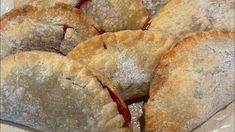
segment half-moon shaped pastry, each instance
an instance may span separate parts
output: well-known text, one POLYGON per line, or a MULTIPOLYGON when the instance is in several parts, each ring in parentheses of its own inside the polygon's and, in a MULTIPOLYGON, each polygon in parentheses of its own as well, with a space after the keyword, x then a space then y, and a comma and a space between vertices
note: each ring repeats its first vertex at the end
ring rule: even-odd
POLYGON ((0 24, 1 54, 0 52, 1 57, 21 51, 34 50, 41 50, 59 52, 63 54, 67 54, 67 52, 74 48, 77 43, 92 37, 100 33, 96 29, 100 29, 96 22, 91 18, 87 16, 80 10, 64 4, 58 4, 53 7, 43 9, 34 7, 27 5, 11 11, 0 18, 0 24))
POLYGON ((144 25, 146 21, 148 18, 148 13, 144 6, 142 4, 140 0, 30 0, 29 4, 30 4, 37 7, 44 7, 53 6, 58 2, 60 2, 68 4, 73 6, 79 8, 98 22, 101 27, 106 31, 118 31, 128 29, 141 29, 144 25))
POLYGON ((156 34, 151 33, 142 31, 130 31, 126 30, 128 31, 124 31, 113 33, 106 33, 92 38, 79 44, 75 49, 68 53, 68 57, 72 58, 78 61, 88 65, 90 67, 100 71, 112 80, 116 86, 121 88, 121 95, 124 100, 140 97, 148 94, 149 86, 149 81, 152 73, 155 67, 158 63, 161 56, 171 45, 174 41, 174 37, 172 36, 156 34))
POLYGON ((20 124, 42 131, 72 131, 91 132, 95 131, 99 132, 114 131, 129 131, 130 121, 130 114, 128 108, 119 97, 111 90, 115 88, 106 78, 95 72, 90 70, 76 62, 66 57, 54 53, 33 51, 31 52, 23 52, 8 56, 1 60, 1 86, 0 90, 1 106, 0 116, 1 120, 9 121, 20 124))
POLYGON ((191 131, 209 119, 209 118, 234 100, 234 77, 235 35, 234 31, 224 30, 214 30, 209 32, 201 32, 190 35, 178 41, 162 59, 155 71, 150 86, 150 97, 145 107, 145 111, 146 131, 163 132, 176 132, 191 131))
POLYGON ((234 13, 235 11, 234 0, 171 0, 166 6, 161 9, 157 16, 153 18, 152 22, 149 28, 150 31, 158 32, 162 33, 171 34, 178 36, 182 36, 188 33, 194 32, 197 31, 207 31, 213 29, 229 28, 233 28, 234 30, 235 24, 234 13))

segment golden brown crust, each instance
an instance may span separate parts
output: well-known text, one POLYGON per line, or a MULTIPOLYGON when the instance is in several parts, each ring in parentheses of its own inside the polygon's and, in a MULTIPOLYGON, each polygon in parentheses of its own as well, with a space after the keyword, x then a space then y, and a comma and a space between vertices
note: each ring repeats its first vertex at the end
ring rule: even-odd
POLYGON ((79 8, 98 22, 101 27, 106 31, 117 31, 129 29, 129 30, 134 29, 141 29, 145 23, 145 22, 148 17, 148 13, 147 11, 139 0, 123 0, 119 1, 115 0, 95 0, 82 2, 78 0, 32 0, 27 4, 34 5, 32 6, 43 8, 53 6, 57 3, 59 2, 63 3, 79 8), (78 3, 82 3, 81 5, 78 3))
MULTIPOLYGON (((5 107, 1 111, 1 119, 4 120, 10 121, 31 127, 41 131, 67 131, 65 130, 74 131, 95 131, 93 130, 105 131, 110 130, 123 132, 131 129, 123 126, 124 120, 123 115, 120 114, 116 104, 110 95, 107 88, 114 88, 111 82, 100 74, 95 71, 92 71, 79 63, 60 55, 53 53, 38 51, 31 51, 29 52, 24 52, 8 56, 1 60, 1 86, 1 94, 0 94, 2 101, 1 107, 5 107)), ((123 106, 127 107, 123 102, 123 106)))
POLYGON ((37 50, 43 50, 47 51, 60 52, 66 54, 74 47, 80 42, 88 39, 99 34, 100 26, 90 17, 85 15, 82 11, 71 6, 60 3, 52 7, 44 8, 38 8, 27 5, 16 9, 8 13, 1 17, 0 21, 1 29, 1 58, 7 55, 15 53, 20 51, 37 50))
POLYGON ((21 8, 12 9, 11 11, 7 13, 0 17, 0 24, 1 30, 12 20, 16 19, 17 16, 26 16, 29 12, 33 12, 37 9, 36 8, 29 5, 26 5, 21 8))
MULTIPOLYGON (((114 33, 105 33, 101 35, 93 37, 93 38, 83 42, 77 45, 68 55, 68 56, 79 59, 80 56, 84 56, 89 57, 93 55, 95 49, 97 49, 102 48, 104 43, 102 42, 107 42, 106 45, 107 46, 113 46, 121 44, 118 42, 122 42, 125 43, 120 46, 124 46, 126 48, 132 48, 132 46, 139 44, 135 42, 142 40, 143 41, 154 41, 152 42, 159 41, 166 41, 174 40, 174 37, 172 36, 158 34, 154 34, 150 32, 138 31, 134 31, 128 30, 126 31, 122 31, 114 33)), ((142 48, 148 48, 143 46, 142 48)))
POLYGON ((167 3, 153 19, 151 24, 149 28, 151 31, 163 33, 177 35, 175 36, 181 37, 189 33, 200 31, 207 31, 215 29, 232 28, 234 28, 234 13, 235 9, 233 5, 234 5, 234 1, 232 0, 226 0, 228 1, 220 0, 215 1, 211 0, 197 0, 199 1, 193 0, 172 0, 168 3, 167 3))
MULTIPOLYGON (((199 42, 207 39, 216 38, 216 40, 224 39, 225 38, 229 38, 233 39, 235 37, 234 35, 235 31, 231 29, 222 29, 218 30, 214 30, 207 32, 198 32, 190 34, 176 41, 168 51, 162 56, 161 60, 164 60, 164 63, 164 64, 162 64, 163 62, 158 65, 155 70, 155 71, 158 69, 164 69, 168 66, 167 65, 163 65, 166 63, 168 63, 166 60, 172 61, 171 57, 172 58, 174 58, 178 52, 177 49, 181 49, 187 45, 187 49, 192 49, 196 47, 196 45, 200 44, 199 42)), ((158 74, 153 74, 151 82, 151 86, 150 93, 149 91, 150 96, 154 96, 162 85, 167 77, 168 76, 158 76, 158 74)), ((165 73, 160 73, 163 75, 167 75, 167 73, 163 72, 165 73)))
POLYGON ((165 35, 155 34, 149 32, 139 31, 123 31, 115 33, 106 33, 81 43, 70 52, 69 51, 68 57, 69 57, 84 63, 91 67, 100 71, 112 80, 116 85, 121 87, 121 94, 124 99, 128 99, 135 98, 147 95, 148 91, 149 83, 149 78, 154 68, 158 63, 162 53, 170 47, 173 42, 175 38, 172 36, 165 35))
MULTIPOLYGON (((189 82, 197 78, 198 75, 200 80, 203 80, 203 75, 199 75, 204 72, 200 70, 198 72, 194 69, 195 65, 191 64, 191 60, 195 60, 195 57, 199 57, 203 55, 202 48, 201 50, 203 44, 212 42, 211 45, 225 41, 224 46, 227 40, 230 45, 234 42, 235 34, 234 30, 224 29, 220 30, 215 30, 207 32, 199 32, 188 35, 176 42, 171 48, 161 59, 160 64, 156 68, 151 81, 150 90, 150 98, 145 106, 146 114, 146 128, 145 126, 146 131, 167 131, 172 132, 183 131, 187 131, 191 130, 202 123, 213 114, 221 107, 225 107, 232 97, 232 93, 227 93, 225 92, 231 90, 232 83, 223 87, 221 92, 214 91, 210 97, 207 97, 207 93, 200 91, 199 93, 190 90, 199 90, 199 88, 194 89, 194 85, 189 82), (215 98, 213 102, 219 101, 214 108, 213 104, 205 98, 215 98), (222 98, 225 100, 223 105, 217 98, 222 98), (209 106, 212 105, 213 107, 203 107, 201 106, 209 106), (208 111, 208 113, 204 115, 203 113, 208 111), (188 82, 184 80, 190 79, 188 82)), ((208 64, 207 68, 214 65, 217 66, 219 62, 216 62, 216 64, 208 62, 203 65, 207 65, 208 64)), ((217 58, 221 57, 220 55, 224 49, 221 43, 221 53, 217 53, 217 58)), ((195 87, 199 86, 206 89, 208 84, 207 85, 197 84, 195 87)), ((229 69, 222 69, 226 72, 230 72, 231 68, 229 69)), ((220 60, 223 66, 225 60, 220 60)), ((200 68, 200 60, 198 60, 198 65, 200 68)), ((231 78, 227 78, 228 84, 231 78)), ((217 52, 215 48, 215 50, 212 49, 212 52, 217 52)), ((205 58, 206 62, 211 59, 205 58)), ((224 53, 229 55, 230 51, 224 53)), ((227 48, 233 49, 227 45, 227 48)), ((229 61, 225 63, 234 63, 229 61)), ((210 74, 214 75, 217 73, 212 73, 210 74)), ((210 80, 206 83, 211 83, 210 80)), ((211 56, 208 52, 208 56, 211 56)), ((213 86, 207 87, 209 88, 213 86)))
POLYGON ((5 28, 6 25, 12 21, 10 20, 16 19, 17 17, 17 16, 35 19, 40 21, 49 19, 55 17, 62 17, 59 19, 64 19, 65 21, 64 25, 65 24, 69 24, 73 27, 75 28, 79 28, 80 26, 81 25, 77 23, 80 23, 87 22, 88 26, 96 27, 92 29, 97 33, 97 29, 96 31, 95 28, 100 29, 99 25, 90 17, 85 15, 80 9, 74 8, 65 4, 61 3, 58 3, 54 6, 43 9, 31 6, 32 5, 25 5, 19 8, 14 9, 11 11, 3 15, 0 19, 1 29, 5 28))

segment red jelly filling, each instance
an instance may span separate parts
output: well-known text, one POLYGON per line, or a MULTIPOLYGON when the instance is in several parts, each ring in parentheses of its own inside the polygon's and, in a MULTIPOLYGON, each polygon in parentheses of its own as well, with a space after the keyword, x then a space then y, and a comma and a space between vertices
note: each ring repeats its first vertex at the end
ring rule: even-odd
POLYGON ((75 6, 76 8, 80 8, 82 5, 83 4, 89 1, 92 1, 90 0, 79 0, 79 1, 75 6))
POLYGON ((151 23, 151 17, 148 17, 145 22, 142 28, 142 30, 148 30, 149 27, 151 23))
POLYGON ((99 34, 102 34, 106 32, 105 30, 101 29, 96 29, 99 34))
POLYGON ((99 80, 98 80, 102 86, 103 88, 107 89, 112 99, 117 105, 119 113, 123 115, 125 121, 123 125, 123 127, 129 127, 129 126, 131 122, 131 115, 129 110, 127 106, 126 108, 122 103, 119 97, 112 92, 107 86, 103 85, 103 83, 99 80))
POLYGON ((110 95, 112 99, 117 105, 119 113, 123 115, 125 120, 124 124, 122 125, 125 127, 129 127, 131 120, 131 115, 129 109, 127 107, 123 106, 118 96, 116 96, 108 87, 107 90, 108 90, 110 95))
POLYGON ((101 28, 99 29, 93 25, 91 26, 96 29, 96 31, 100 34, 102 34, 106 32, 105 30, 101 28))

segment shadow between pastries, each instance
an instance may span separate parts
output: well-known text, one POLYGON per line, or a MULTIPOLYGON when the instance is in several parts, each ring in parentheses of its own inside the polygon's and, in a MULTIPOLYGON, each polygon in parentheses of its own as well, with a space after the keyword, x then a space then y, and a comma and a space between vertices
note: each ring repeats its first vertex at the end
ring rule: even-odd
POLYGON ((15 9, 4 15, 0 19, 0 25, 1 53, 0 51, 1 58, 10 54, 13 54, 21 51, 36 50, 42 50, 46 51, 57 52, 66 55, 70 50, 74 48, 76 44, 87 39, 99 34, 100 33, 96 30, 100 28, 96 22, 91 18, 87 16, 80 10, 64 4, 56 4, 55 6, 43 9, 35 7, 28 5, 15 9))
POLYGON ((1 120, 5 120, 23 125, 42 131, 82 131, 86 132, 95 131, 99 132, 112 131, 125 132, 130 130, 130 119, 131 121, 130 113, 127 107, 119 97, 113 90, 115 88, 109 80, 100 74, 89 69, 69 58, 53 53, 37 51, 32 51, 30 52, 23 52, 6 57, 1 60, 1 86, 0 90, 1 106, 1 120))

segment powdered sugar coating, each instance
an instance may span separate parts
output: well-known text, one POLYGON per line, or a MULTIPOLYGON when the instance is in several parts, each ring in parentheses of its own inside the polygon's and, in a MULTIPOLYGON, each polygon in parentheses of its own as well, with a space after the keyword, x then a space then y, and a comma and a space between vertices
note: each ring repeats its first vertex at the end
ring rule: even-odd
POLYGON ((121 96, 125 99, 129 99, 136 98, 147 95, 149 88, 149 82, 152 73, 155 67, 158 63, 162 54, 169 48, 174 41, 175 38, 173 36, 154 34, 148 32, 140 31, 134 31, 128 30, 115 33, 106 33, 100 36, 95 37, 89 40, 79 44, 79 45, 67 55, 71 58, 84 63, 91 67, 100 71, 108 77, 115 83, 117 87, 120 87, 121 96))
POLYGON ((34 6, 43 8, 44 7, 53 6, 57 3, 59 2, 67 4, 78 8, 85 12, 86 14, 90 16, 99 23, 100 26, 106 31, 118 31, 128 29, 141 29, 143 26, 145 22, 148 17, 148 13, 147 11, 139 0, 88 0, 84 2, 80 5, 81 0, 32 0, 28 3, 34 6))
POLYGON ((130 56, 124 53, 126 52, 124 49, 123 53, 120 53, 120 55, 117 60, 119 63, 117 65, 117 69, 119 72, 114 74, 113 80, 117 83, 115 84, 122 84, 121 87, 128 87, 135 83, 137 83, 139 85, 138 83, 147 83, 149 79, 149 77, 145 70, 144 69, 140 67, 139 63, 140 63, 135 56, 129 57, 130 56))
POLYGON ((178 41, 175 45, 162 59, 154 74, 153 80, 151 84, 150 93, 150 98, 145 108, 146 112, 146 130, 165 131, 190 131, 203 123, 217 112, 223 108, 234 100, 234 59, 235 55, 234 46, 234 31, 224 30, 215 30, 208 32, 203 32, 192 34, 178 41))
POLYGON ((156 15, 153 19, 151 24, 149 28, 150 31, 158 32, 167 34, 171 34, 175 35, 179 37, 186 35, 188 33, 190 33, 198 31, 206 31, 214 29, 229 28, 227 29, 233 28, 234 30, 235 24, 234 26, 235 20, 234 21, 235 13, 234 0, 172 0, 167 4, 163 8, 160 13, 156 15))
POLYGON ((10 54, 13 54, 21 51, 38 50, 42 50, 61 53, 65 55, 72 49, 80 42, 94 36, 99 34, 96 28, 100 29, 96 22, 86 15, 81 11, 70 6, 63 4, 59 4, 52 7, 43 9, 37 8, 27 5, 14 10, 5 15, 1 19, 1 31, 0 35, 1 41, 1 58, 10 54))
POLYGON ((235 26, 235 22, 234 18, 235 14, 235 1, 233 0, 221 1, 223 0, 199 0, 198 3, 199 12, 208 18, 212 25, 212 27, 221 28, 230 28, 235 26))
POLYGON ((142 115, 143 117, 143 106, 144 102, 142 101, 143 102, 133 103, 129 105, 128 106, 129 109, 131 113, 132 117, 133 132, 141 132, 141 128, 144 126, 141 127, 140 119, 142 115))
POLYGON ((144 5, 148 10, 148 11, 151 16, 156 15, 161 8, 168 2, 171 0, 141 0, 144 5))
POLYGON ((117 105, 110 96, 108 90, 104 88, 101 84, 100 78, 86 68, 67 58, 56 54, 43 52, 35 52, 26 52, 9 56, 1 60, 1 68, 4 72, 1 72, 1 87, 0 91, 1 105, 5 109, 1 109, 1 120, 9 121, 20 124, 42 131, 97 131, 101 132, 106 131, 129 131, 123 127, 124 119, 118 110, 117 105))
POLYGON ((126 29, 141 29, 144 23, 147 18, 147 11, 144 7, 139 0, 92 0, 91 2, 87 2, 83 5, 81 7, 82 10, 86 13, 94 18, 101 26, 104 30, 111 31, 118 31, 126 29))

